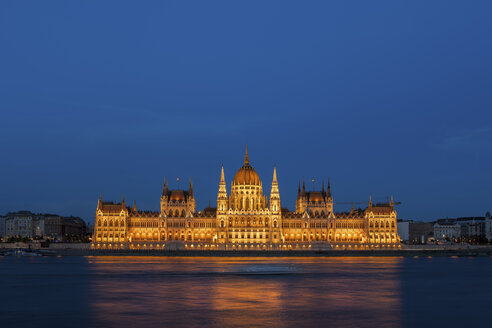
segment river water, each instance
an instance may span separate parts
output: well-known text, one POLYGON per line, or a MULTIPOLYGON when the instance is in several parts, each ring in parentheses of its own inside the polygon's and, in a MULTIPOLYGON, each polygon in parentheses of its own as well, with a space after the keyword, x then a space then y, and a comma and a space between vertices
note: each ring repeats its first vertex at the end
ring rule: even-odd
POLYGON ((489 327, 492 304, 492 257, 453 258, 449 257, 401 258, 356 257, 334 258, 238 258, 182 257, 62 257, 18 258, 2 257, 0 261, 0 327, 268 327, 432 327, 481 325, 489 327))

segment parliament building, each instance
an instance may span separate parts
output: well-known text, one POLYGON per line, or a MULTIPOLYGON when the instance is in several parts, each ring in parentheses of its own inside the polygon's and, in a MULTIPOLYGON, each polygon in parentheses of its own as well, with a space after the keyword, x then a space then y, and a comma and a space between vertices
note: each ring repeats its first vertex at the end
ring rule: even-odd
POLYGON ((234 176, 229 195, 227 190, 224 168, 221 169, 216 208, 209 207, 196 212, 193 186, 190 180, 188 190, 171 190, 165 180, 160 203, 160 212, 138 210, 136 204, 128 207, 123 197, 122 203, 104 202, 100 196, 97 207, 92 247, 111 249, 287 249, 357 249, 397 247, 400 241, 397 231, 397 215, 392 197, 389 203, 373 204, 370 197, 367 208, 354 210, 353 205, 350 212, 340 213, 334 212, 330 183, 320 191, 306 191, 304 182, 298 188, 295 213, 281 207, 280 193, 275 166, 273 170, 273 179, 269 198, 264 194, 260 177, 250 164, 247 149, 244 163, 234 176))

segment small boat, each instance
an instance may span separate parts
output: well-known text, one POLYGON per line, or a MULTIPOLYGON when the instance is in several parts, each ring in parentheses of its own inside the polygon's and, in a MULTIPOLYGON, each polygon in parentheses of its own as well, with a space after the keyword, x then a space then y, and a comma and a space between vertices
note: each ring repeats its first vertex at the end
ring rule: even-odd
POLYGON ((5 253, 5 256, 28 257, 39 256, 44 256, 40 253, 35 251, 29 250, 16 249, 5 253))

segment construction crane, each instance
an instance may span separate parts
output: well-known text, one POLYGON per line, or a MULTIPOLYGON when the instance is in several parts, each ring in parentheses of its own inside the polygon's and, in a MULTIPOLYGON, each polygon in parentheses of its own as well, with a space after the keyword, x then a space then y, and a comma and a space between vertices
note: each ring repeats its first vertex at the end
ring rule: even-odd
MULTIPOLYGON (((341 205, 348 205, 365 204, 369 203, 367 201, 351 202, 343 201, 345 202, 334 202, 334 204, 341 205)), ((393 204, 396 205, 400 205, 403 203, 399 201, 393 201, 393 204)), ((389 204, 390 202, 391 201, 386 202, 389 204)), ((376 204, 378 203, 376 202, 375 202, 376 204)))

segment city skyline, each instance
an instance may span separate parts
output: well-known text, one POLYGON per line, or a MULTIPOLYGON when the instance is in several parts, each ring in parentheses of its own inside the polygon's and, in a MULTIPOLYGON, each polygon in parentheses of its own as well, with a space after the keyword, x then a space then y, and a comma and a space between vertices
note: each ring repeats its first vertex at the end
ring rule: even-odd
MULTIPOLYGON (((338 188, 345 191, 345 197, 341 198, 337 197, 337 184, 344 180, 338 180, 336 175, 329 175, 324 179, 319 179, 305 175, 297 180, 296 184, 290 188, 283 187, 282 181, 282 177, 287 178, 284 180, 292 181, 285 172, 279 171, 278 165, 275 161, 269 169, 266 165, 262 165, 264 171, 270 169, 277 168, 277 172, 279 183, 282 188, 281 194, 282 198, 282 207, 291 210, 295 210, 297 190, 299 184, 304 182, 307 191, 319 191, 329 183, 334 191, 334 204, 337 206, 335 212, 349 212, 351 207, 365 209, 371 197, 373 203, 388 203, 392 197, 398 203, 398 218, 407 220, 410 219, 429 221, 446 218, 461 217, 482 216, 488 209, 481 212, 470 214, 468 211, 461 215, 438 216, 428 217, 420 216, 412 217, 408 217, 400 215, 400 207, 404 207, 405 201, 398 197, 401 192, 388 192, 385 196, 383 191, 378 194, 369 193, 365 198, 359 195, 363 194, 356 188, 338 188), (360 196, 357 198, 351 197, 351 193, 360 196), (335 186, 333 181, 335 176, 335 186)), ((170 190, 187 190, 189 181, 193 181, 194 191, 197 196, 196 204, 197 212, 201 211, 209 206, 216 207, 216 189, 208 198, 204 197, 197 182, 208 181, 212 180, 213 185, 214 176, 205 178, 189 176, 175 178, 164 176, 162 179, 167 182, 170 190)), ((109 196, 104 191, 97 194, 107 201, 121 202, 121 197, 126 197, 127 203, 131 205, 135 202, 139 204, 139 210, 159 211, 159 207, 154 199, 140 199, 137 193, 130 189, 126 190, 121 190, 120 194, 111 187, 113 191, 109 196)), ((95 205, 83 212, 93 212, 87 215, 62 211, 58 211, 64 215, 77 215, 83 217, 86 222, 94 223, 94 211, 95 205)), ((221 162, 221 166, 224 168, 226 183, 229 188, 232 182, 234 174, 234 168, 232 165, 228 166, 221 162)), ((35 213, 54 213, 57 209, 50 211, 46 209, 41 210, 37 210, 29 208, 18 208, 9 210, 8 212, 13 212, 21 210, 31 211, 35 213)), ((263 172, 259 173, 260 179, 264 180, 265 190, 269 190, 271 186, 268 177, 268 173, 263 172)), ((160 185, 154 181, 152 184, 153 191, 162 189, 162 182, 160 185), (156 189, 154 185, 159 185, 156 189)), ((251 160, 256 169, 256 163, 261 161, 255 160, 251 160)), ((217 178, 215 183, 215 187, 221 175, 217 173, 217 178)), ((382 190, 379 188, 370 188, 367 190, 382 190)), ((136 187, 141 190, 146 189, 141 186, 136 187)))

